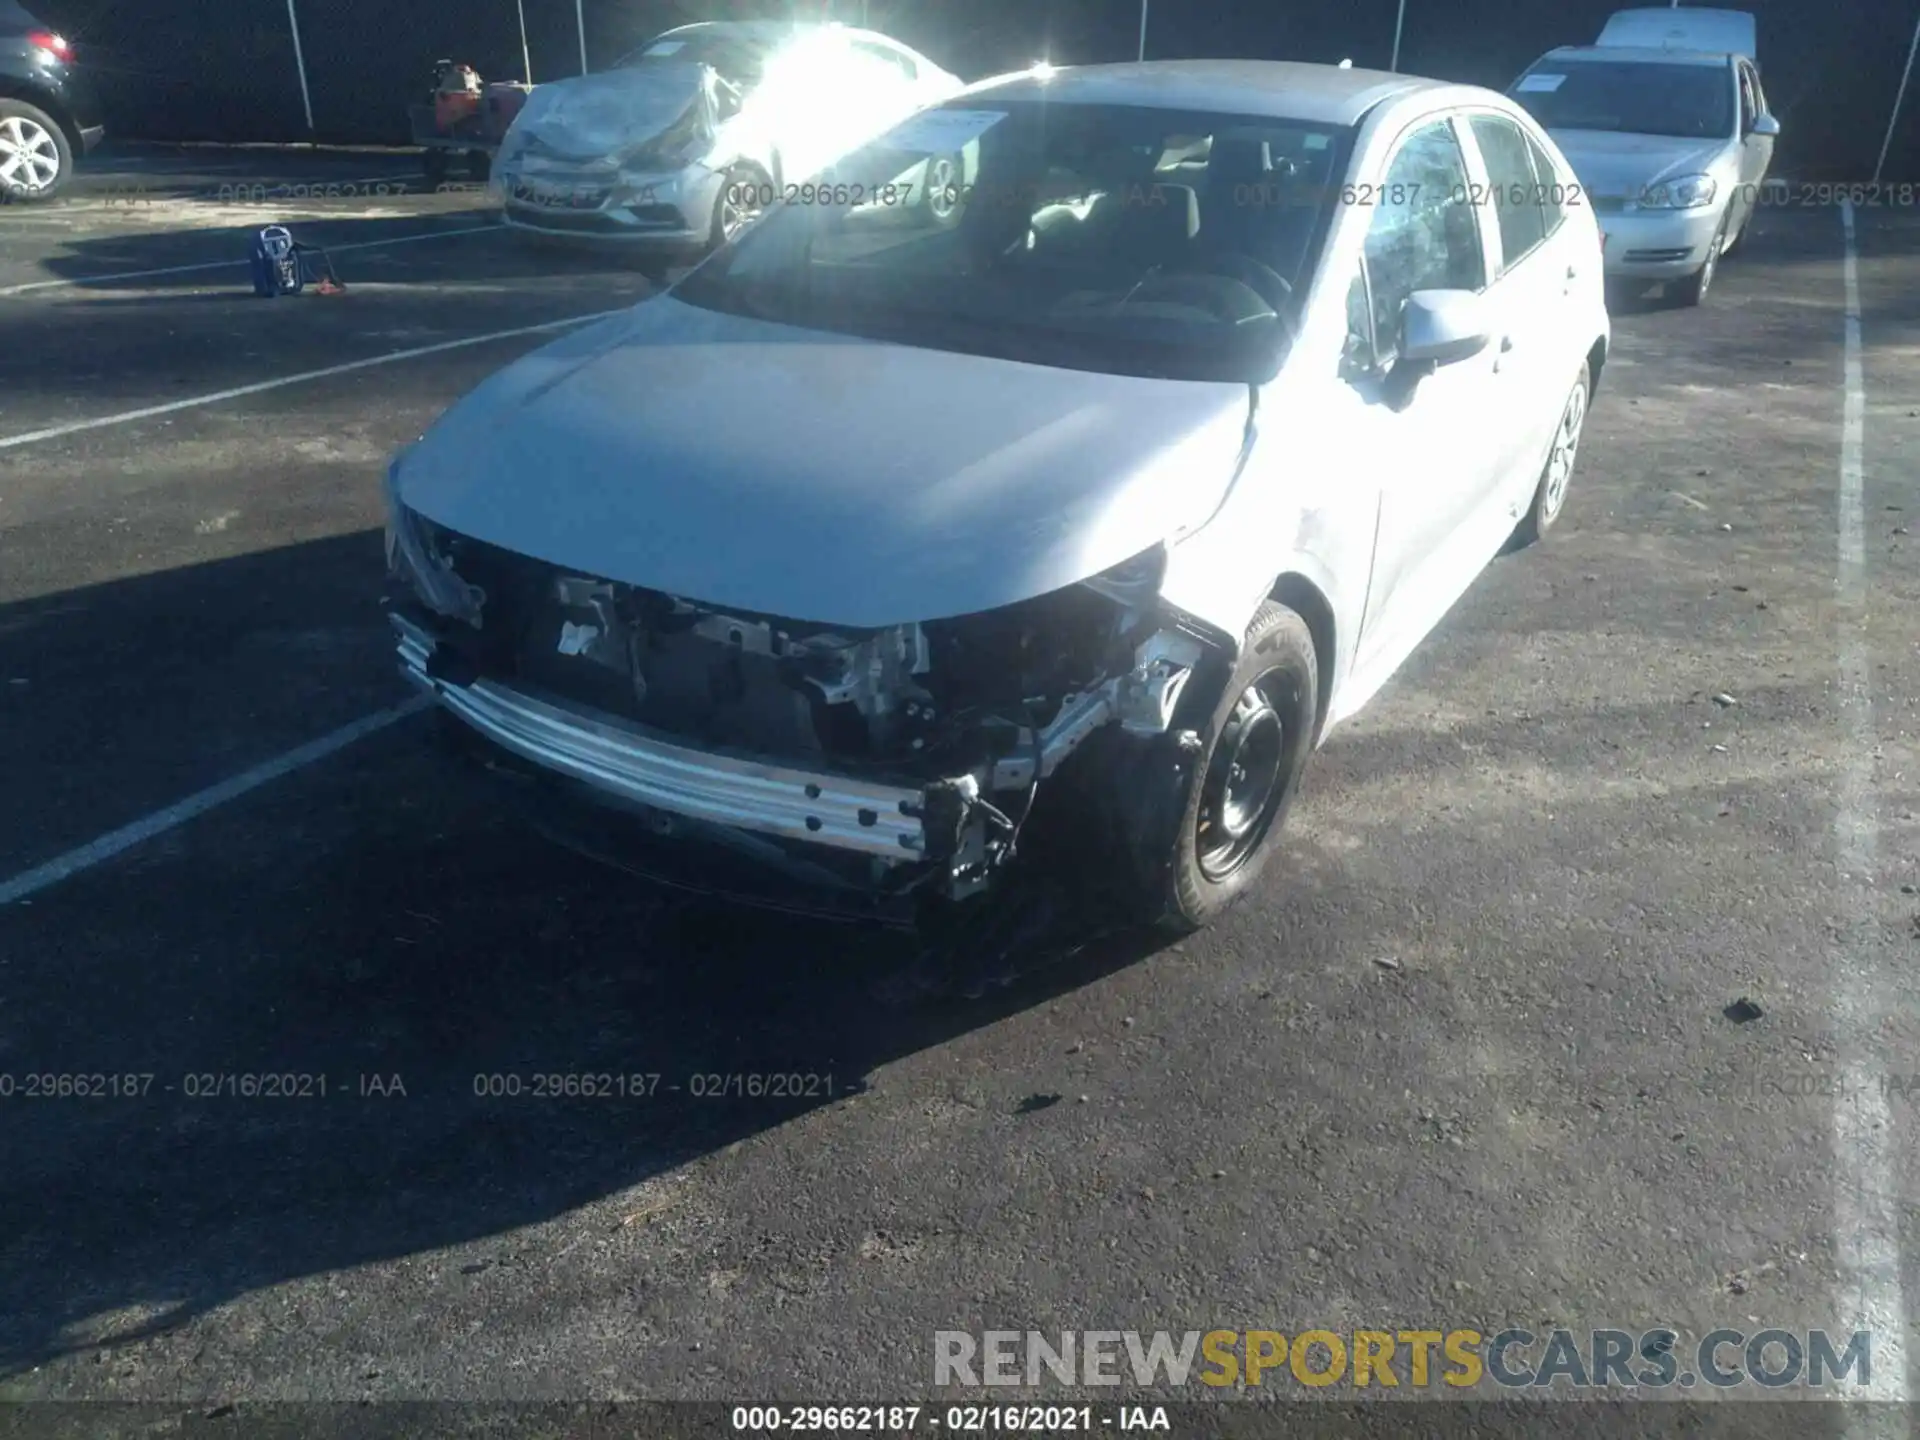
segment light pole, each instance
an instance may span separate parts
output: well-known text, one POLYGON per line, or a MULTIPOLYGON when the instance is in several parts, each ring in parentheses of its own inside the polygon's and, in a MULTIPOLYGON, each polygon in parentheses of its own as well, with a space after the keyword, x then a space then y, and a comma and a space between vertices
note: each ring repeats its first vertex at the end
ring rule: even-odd
POLYGON ((1916 18, 1915 32, 1894 104, 1873 177, 1873 183, 1877 186, 1881 179, 1914 68, 1916 52, 1920 52, 1920 18, 1916 18))
POLYGON ((1396 74, 1398 70, 1406 7, 1406 0, 1399 0, 1399 2, 1390 68, 1396 74))
POLYGON ((1148 18, 1149 0, 1142 0, 1141 6, 1138 51, 1138 60, 1144 63, 1148 18))
POLYGON ((287 0, 290 26, 307 127, 310 136, 314 128, 314 121, 295 5, 295 0, 287 0))

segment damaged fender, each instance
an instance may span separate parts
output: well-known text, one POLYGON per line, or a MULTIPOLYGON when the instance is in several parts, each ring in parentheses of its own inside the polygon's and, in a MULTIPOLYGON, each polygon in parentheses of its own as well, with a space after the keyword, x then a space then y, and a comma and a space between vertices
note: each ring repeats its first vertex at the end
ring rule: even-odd
POLYGON ((1303 581, 1321 596, 1334 620, 1334 655, 1323 658, 1323 707, 1351 667, 1366 602, 1381 495, 1377 486, 1360 483, 1341 488, 1290 482, 1293 475, 1314 481, 1327 474, 1329 459, 1286 444, 1289 433, 1316 434, 1314 427, 1291 423, 1286 413, 1292 402, 1271 385, 1261 390, 1249 428, 1248 452, 1231 487, 1210 519, 1170 548, 1160 596, 1168 604, 1215 632, 1234 657, 1261 604, 1282 591, 1285 581, 1303 581), (1255 429, 1267 432, 1265 444, 1252 443, 1255 429))

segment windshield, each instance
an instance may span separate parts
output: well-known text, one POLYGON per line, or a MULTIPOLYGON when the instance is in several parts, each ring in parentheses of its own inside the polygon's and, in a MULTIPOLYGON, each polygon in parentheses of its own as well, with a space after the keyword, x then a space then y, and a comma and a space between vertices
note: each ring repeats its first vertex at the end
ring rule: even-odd
POLYGON ((1726 66, 1646 62, 1550 60, 1517 81, 1511 93, 1544 127, 1692 138, 1723 138, 1734 133, 1734 88, 1726 66))
POLYGON ((1351 138, 1345 129, 1262 117, 984 99, 922 112, 805 185, 786 187, 786 203, 675 287, 675 296, 697 305, 811 328, 1074 368, 1177 378, 1265 379, 1277 365, 1329 219, 1351 138))
POLYGON ((708 65, 735 86, 745 88, 758 82, 773 42, 769 39, 736 31, 716 28, 670 31, 653 39, 620 59, 614 68, 631 68, 659 63, 695 63, 708 65))

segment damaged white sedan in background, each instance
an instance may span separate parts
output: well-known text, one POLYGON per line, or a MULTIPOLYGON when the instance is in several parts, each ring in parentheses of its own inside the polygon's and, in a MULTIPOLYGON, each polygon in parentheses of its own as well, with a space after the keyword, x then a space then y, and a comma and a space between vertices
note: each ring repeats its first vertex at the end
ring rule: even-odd
POLYGON ((1187 929, 1209 922, 1260 873, 1314 746, 1381 687, 1498 551, 1540 536, 1559 516, 1608 338, 1598 232, 1553 144, 1513 102, 1487 91, 1353 69, 1259 62, 1165 62, 1007 76, 912 118, 825 176, 852 194, 930 156, 975 147, 979 179, 958 193, 958 224, 898 222, 884 204, 786 204, 667 292, 521 359, 457 404, 390 468, 389 554, 403 674, 438 699, 446 729, 590 852, 701 885, 732 861, 829 909, 924 915, 996 890, 1013 868, 1070 862, 1105 880, 1132 916, 1187 929))
MULTIPOLYGON (((959 79, 917 52, 878 32, 833 24, 746 21, 695 23, 660 34, 605 72, 536 86, 502 142, 492 175, 507 226, 522 233, 626 246, 664 266, 720 246, 755 212, 791 192, 825 165, 914 112, 949 98, 963 87, 959 79)), ((933 157, 898 182, 901 199, 947 217, 964 179, 962 155, 933 157)))

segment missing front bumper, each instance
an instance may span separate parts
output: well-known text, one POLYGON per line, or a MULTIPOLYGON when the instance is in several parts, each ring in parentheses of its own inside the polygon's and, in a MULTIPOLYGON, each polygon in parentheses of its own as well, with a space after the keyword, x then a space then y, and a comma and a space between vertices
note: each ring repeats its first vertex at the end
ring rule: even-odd
POLYGON ((895 864, 928 858, 927 790, 802 770, 679 745, 613 717, 570 705, 563 708, 484 677, 461 683, 429 673, 434 638, 396 614, 401 673, 456 718, 508 752, 620 800, 699 821, 861 854, 895 864))
MULTIPOLYGON (((1127 754, 1173 735, 1169 728, 1205 648, 1197 638, 1170 630, 1158 632, 1137 649, 1135 669, 1067 699, 1043 730, 1020 729, 1013 749, 965 773, 864 778, 777 763, 762 755, 695 746, 580 700, 552 698, 484 674, 465 646, 442 642, 436 622, 402 600, 391 609, 403 677, 434 698, 453 727, 524 771, 544 775, 641 821, 640 829, 689 852, 704 838, 800 879, 896 901, 927 890, 948 900, 962 900, 987 888, 1015 855, 1043 782, 1097 735, 1109 734, 1127 754)), ((1083 779, 1099 790, 1109 761, 1095 761, 1083 779)))

